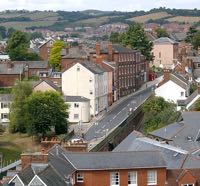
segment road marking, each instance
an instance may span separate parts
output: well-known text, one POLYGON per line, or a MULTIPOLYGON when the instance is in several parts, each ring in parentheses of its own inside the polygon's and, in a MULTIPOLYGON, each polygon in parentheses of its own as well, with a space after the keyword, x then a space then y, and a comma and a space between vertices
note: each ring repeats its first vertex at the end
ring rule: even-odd
POLYGON ((114 119, 118 116, 116 115, 112 118, 114 119))
POLYGON ((121 109, 123 110, 127 109, 125 108, 121 109))

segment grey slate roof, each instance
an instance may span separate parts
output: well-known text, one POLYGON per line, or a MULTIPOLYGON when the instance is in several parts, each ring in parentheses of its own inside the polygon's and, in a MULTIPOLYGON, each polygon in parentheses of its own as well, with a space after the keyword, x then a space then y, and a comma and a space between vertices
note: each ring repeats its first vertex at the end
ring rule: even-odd
POLYGON ((65 58, 80 59, 87 59, 88 55, 86 51, 77 47, 72 47, 74 48, 69 48, 68 54, 67 54, 64 56, 62 57, 65 58))
POLYGON ((173 33, 170 35, 172 39, 178 42, 183 41, 186 39, 187 35, 187 34, 183 32, 179 32, 177 33, 173 33))
POLYGON ((55 169, 51 166, 48 166, 45 170, 39 173, 38 175, 47 186, 65 186, 70 185, 66 183, 61 176, 59 176, 55 169))
POLYGON ((188 81, 180 75, 179 75, 175 73, 171 73, 170 76, 170 80, 172 81, 181 87, 186 90, 188 87, 188 81))
POLYGON ((195 99, 198 95, 198 90, 196 90, 188 97, 186 98, 188 99, 182 100, 177 100, 178 107, 179 106, 186 106, 195 99))
POLYGON ((13 63, 18 64, 24 65, 24 68, 27 64, 28 65, 30 69, 36 68, 37 69, 41 69, 41 68, 45 69, 48 68, 48 61, 13 61, 13 63))
POLYGON ((191 56, 193 57, 188 57, 188 59, 190 59, 195 63, 200 63, 200 56, 191 56))
POLYGON ((82 65, 90 71, 95 74, 100 74, 106 72, 105 69, 104 69, 98 65, 93 62, 89 61, 85 61, 80 63, 82 65))
POLYGON ((10 102, 12 99, 12 95, 10 94, 0 94, 0 102, 10 102))
POLYGON ((200 113, 198 112, 183 112, 182 115, 183 119, 182 124, 172 124, 157 130, 151 133, 151 135, 158 136, 158 137, 163 136, 165 136, 165 131, 168 131, 173 132, 174 136, 170 136, 171 141, 170 144, 181 147, 181 148, 186 150, 190 152, 200 149, 200 113), (176 126, 180 126, 179 128, 176 126))
POLYGON ((46 79, 42 79, 44 80, 41 80, 33 84, 33 88, 34 88, 43 82, 45 82, 50 86, 57 91, 60 89, 51 81, 46 79))
POLYGON ((167 44, 167 43, 171 44, 175 44, 178 43, 173 40, 167 37, 162 37, 160 38, 159 38, 155 40, 154 39, 154 44, 167 44))
POLYGON ((187 151, 185 151, 181 149, 170 145, 164 144, 152 139, 145 137, 136 137, 134 133, 136 132, 134 130, 134 132, 130 134, 113 150, 114 152, 133 151, 156 151, 160 152, 166 163, 168 169, 174 169, 178 168, 182 166, 183 161, 187 155, 187 151))
POLYGON ((86 102, 90 101, 90 100, 84 97, 80 96, 64 96, 64 100, 67 102, 86 102))
POLYGON ((35 175, 33 170, 31 166, 29 166, 23 170, 19 173, 18 174, 18 175, 22 181, 25 185, 28 185, 30 181, 31 181, 34 176, 35 175))
POLYGON ((14 64, 13 62, 12 67, 13 68, 8 68, 8 65, 4 63, 1 63, 0 66, 0 74, 15 74, 19 75, 21 73, 22 74, 24 70, 24 68, 23 64, 14 64))
POLYGON ((133 151, 131 152, 103 152, 91 153, 93 152, 85 153, 77 153, 65 152, 64 155, 67 160, 73 165, 76 170, 103 170, 122 169, 126 169, 147 168, 166 167, 166 164, 160 153, 156 151, 133 151))

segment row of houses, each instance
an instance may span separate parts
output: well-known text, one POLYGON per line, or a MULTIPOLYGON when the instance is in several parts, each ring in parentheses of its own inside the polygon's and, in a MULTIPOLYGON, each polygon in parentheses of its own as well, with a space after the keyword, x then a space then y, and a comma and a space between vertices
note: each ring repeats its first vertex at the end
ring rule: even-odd
POLYGON ((54 142, 54 145, 47 151, 43 151, 39 153, 23 153, 21 159, 22 171, 7 178, 4 185, 31 185, 49 185, 90 186, 94 185, 115 186, 144 186, 148 185, 163 186, 198 186, 200 183, 200 162, 199 155, 200 145, 199 140, 200 136, 199 127, 199 112, 182 112, 182 120, 176 122, 150 133, 149 136, 145 136, 141 133, 137 131, 134 131, 130 134, 111 152, 77 152, 67 150, 54 142))
MULTIPOLYGON (((0 62, 0 87, 13 87, 17 80, 29 79, 37 77, 41 80, 43 80, 43 85, 41 81, 39 89, 40 91, 51 90, 50 86, 54 89, 61 92, 66 102, 70 104, 70 113, 69 122, 89 122, 92 117, 107 109, 113 102, 138 90, 148 79, 148 63, 140 52, 118 45, 109 43, 105 45, 98 43, 93 51, 89 52, 81 47, 64 48, 62 52, 61 68, 61 72, 53 72, 50 68, 48 62, 50 51, 53 45, 54 40, 49 40, 39 47, 41 57, 43 57, 44 61, 8 61, 0 62)), ((9 113, 4 113, 6 118, 9 113)))

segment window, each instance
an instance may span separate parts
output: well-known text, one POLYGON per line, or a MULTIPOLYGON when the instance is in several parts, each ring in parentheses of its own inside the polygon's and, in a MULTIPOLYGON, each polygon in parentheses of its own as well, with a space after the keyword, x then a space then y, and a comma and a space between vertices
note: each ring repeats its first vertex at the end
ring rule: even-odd
POLYGON ((181 92, 181 96, 184 96, 184 92, 181 92))
POLYGON ((74 114, 74 119, 79 119, 79 114, 74 114))
POLYGON ((3 102, 1 104, 1 108, 9 108, 9 103, 3 102))
POLYGON ((118 186, 119 184, 119 173, 117 172, 112 172, 110 176, 110 186, 118 186))
POLYGON ((77 67, 77 71, 80 71, 80 67, 78 65, 77 67))
POLYGON ((94 94, 93 93, 90 89, 90 95, 94 94))
POLYGON ((92 82, 92 78, 91 79, 90 77, 89 82, 92 82))
POLYGON ((78 103, 74 103, 74 107, 77 108, 79 107, 79 104, 78 103))
POLYGON ((1 119, 8 119, 8 113, 2 113, 1 115, 1 119))
POLYGON ((159 58, 161 58, 161 52, 159 52, 159 58))
POLYGON ((200 63, 198 63, 197 65, 198 69, 200 67, 200 63))
POLYGON ((156 185, 157 183, 157 172, 153 170, 149 171, 147 173, 147 184, 150 185, 156 185))
POLYGON ((82 173, 77 173, 77 182, 84 182, 84 177, 82 173))
POLYGON ((181 184, 181 186, 195 186, 195 184, 181 184))
POLYGON ((136 186, 137 184, 137 172, 135 171, 131 172, 128 172, 128 186, 136 186))

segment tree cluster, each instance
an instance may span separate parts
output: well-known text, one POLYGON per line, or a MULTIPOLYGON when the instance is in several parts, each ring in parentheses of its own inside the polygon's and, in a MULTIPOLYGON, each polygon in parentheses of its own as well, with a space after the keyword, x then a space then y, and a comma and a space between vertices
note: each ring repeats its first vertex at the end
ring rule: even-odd
POLYGON ((68 105, 64 101, 60 94, 56 92, 52 91, 42 92, 32 92, 32 87, 28 82, 24 81, 25 82, 18 82, 16 86, 13 89, 13 101, 11 106, 10 115, 10 123, 9 128, 10 132, 15 133, 15 132, 26 133, 40 137, 44 137, 46 133, 52 131, 56 134, 62 134, 67 133, 68 119, 67 121, 68 115, 68 111, 67 113, 68 105))
POLYGON ((56 41, 55 41, 51 50, 49 60, 50 66, 56 71, 60 71, 61 69, 61 52, 64 47, 65 47, 65 43, 62 41, 58 40, 56 41))
POLYGON ((158 38, 163 37, 169 37, 169 35, 166 30, 161 28, 157 28, 155 31, 158 38))
POLYGON ((125 33, 119 34, 115 33, 111 34, 110 41, 114 41, 114 43, 120 43, 125 46, 134 49, 138 50, 145 56, 147 60, 151 61, 153 58, 153 56, 151 52, 152 50, 153 44, 147 37, 142 26, 140 24, 136 23, 130 25, 128 29, 125 33))
POLYGON ((200 31, 198 31, 195 27, 191 26, 193 27, 190 27, 188 32, 187 33, 186 42, 191 43, 193 45, 194 49, 198 49, 199 46, 200 48, 200 31))
POLYGON ((180 114, 180 113, 176 111, 176 105, 173 103, 165 101, 164 98, 160 97, 154 97, 156 96, 152 97, 144 103, 142 110, 143 109, 145 119, 144 126, 145 133, 148 133, 152 131, 162 127, 166 125, 176 121, 178 118, 180 114))
POLYGON ((34 60, 38 60, 40 59, 38 55, 36 53, 32 53, 28 51, 30 44, 30 40, 28 36, 29 35, 25 33, 20 31, 14 31, 11 36, 8 40, 6 49, 8 53, 11 60, 14 61, 19 61, 34 60))

